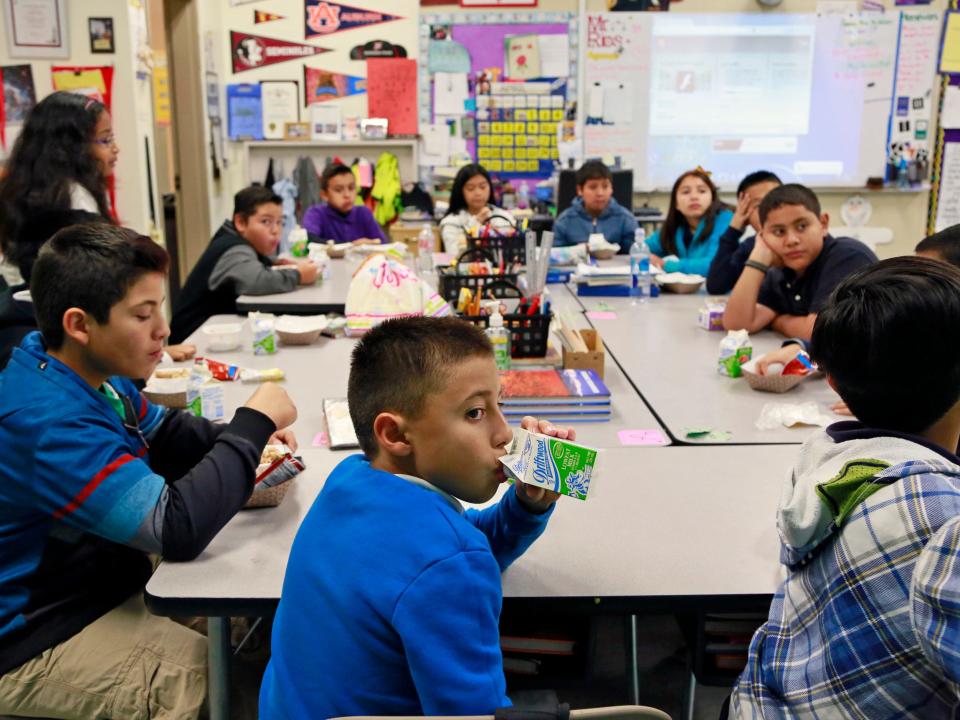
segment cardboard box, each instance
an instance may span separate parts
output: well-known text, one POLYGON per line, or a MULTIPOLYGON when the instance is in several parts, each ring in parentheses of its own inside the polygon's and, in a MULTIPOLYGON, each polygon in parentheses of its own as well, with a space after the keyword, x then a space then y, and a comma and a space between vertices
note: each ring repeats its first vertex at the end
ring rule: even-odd
POLYGON ((605 352, 601 337, 597 331, 592 329, 580 329, 580 333, 588 347, 588 352, 572 352, 564 348, 562 355, 562 365, 564 369, 593 369, 602 380, 604 376, 605 352))
MULTIPOLYGON (((403 223, 398 221, 389 226, 388 231, 389 239, 394 242, 402 242, 406 244, 409 253, 414 256, 418 256, 419 251, 418 242, 418 237, 424 223, 403 223)), ((434 236, 434 252, 441 250, 440 241, 440 234, 438 226, 431 224, 431 229, 434 236)))

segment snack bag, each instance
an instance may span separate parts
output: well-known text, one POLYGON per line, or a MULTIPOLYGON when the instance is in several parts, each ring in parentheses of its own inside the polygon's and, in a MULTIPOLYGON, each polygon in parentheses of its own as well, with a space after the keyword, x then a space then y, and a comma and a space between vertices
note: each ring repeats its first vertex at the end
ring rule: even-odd
POLYGON ((354 336, 362 334, 384 320, 393 317, 417 315, 442 316, 451 314, 450 306, 439 296, 433 288, 424 282, 409 267, 381 253, 369 256, 355 271, 349 287, 346 303, 347 335, 354 336))
POLYGON ((300 458, 294 456, 292 452, 286 445, 280 444, 266 445, 261 457, 261 462, 257 469, 255 481, 255 490, 260 488, 273 487, 285 483, 303 471, 305 466, 300 458))
POLYGON ((730 330, 720 343, 718 363, 718 371, 722 374, 734 378, 741 376, 741 366, 752 358, 752 346, 750 342, 749 335, 746 330, 730 330))
POLYGON ((511 479, 540 487, 580 500, 586 500, 596 473, 599 451, 573 442, 528 431, 521 428, 516 430, 507 454, 499 459, 511 479))
POLYGON ((194 361, 195 366, 205 368, 214 379, 221 381, 233 381, 239 378, 241 369, 237 366, 228 364, 202 357, 196 357, 194 361))
POLYGON ((269 313, 251 312, 249 315, 250 323, 253 333, 253 351, 255 355, 274 354, 276 350, 275 315, 269 313))

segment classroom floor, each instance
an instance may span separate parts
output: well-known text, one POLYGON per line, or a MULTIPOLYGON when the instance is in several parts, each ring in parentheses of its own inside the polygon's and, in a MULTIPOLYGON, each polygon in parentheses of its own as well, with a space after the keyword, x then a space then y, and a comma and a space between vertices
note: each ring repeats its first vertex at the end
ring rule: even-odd
MULTIPOLYGON (((565 673, 552 677, 549 673, 533 678, 508 676, 509 692, 519 687, 528 690, 537 688, 555 690, 561 702, 568 702, 574 708, 628 704, 626 635, 623 617, 601 616, 592 619, 589 630, 592 635, 592 654, 587 668, 573 674, 565 673)), ((684 640, 671 615, 648 615, 638 617, 638 631, 640 678, 640 703, 658 708, 668 713, 675 720, 683 720, 683 699, 688 680, 684 640)), ((269 656, 265 642, 260 648, 235 655, 231 669, 232 707, 231 716, 240 720, 256 720, 260 679, 269 656)), ((721 706, 731 689, 697 686, 693 718, 697 720, 716 720, 721 706)))

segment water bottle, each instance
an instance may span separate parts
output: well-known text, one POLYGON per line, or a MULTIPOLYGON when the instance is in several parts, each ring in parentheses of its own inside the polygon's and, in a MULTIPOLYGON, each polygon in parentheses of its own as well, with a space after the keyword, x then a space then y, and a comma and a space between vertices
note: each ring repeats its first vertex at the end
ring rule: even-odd
POLYGON ((528 184, 526 181, 521 181, 518 192, 518 207, 522 209, 528 208, 530 204, 530 192, 528 184))
POLYGON ((644 302, 651 294, 650 254, 649 249, 645 242, 645 231, 641 228, 636 228, 634 240, 630 250, 631 284, 631 295, 635 302, 644 302))
POLYGON ((494 358, 496 366, 498 370, 509 370, 511 365, 511 335, 509 330, 504 325, 503 317, 498 311, 489 316, 489 324, 485 331, 494 349, 494 358))
POLYGON ((432 255, 434 240, 434 236, 429 223, 424 223, 418 237, 418 261, 417 266, 420 271, 429 271, 433 270, 433 262, 432 255))

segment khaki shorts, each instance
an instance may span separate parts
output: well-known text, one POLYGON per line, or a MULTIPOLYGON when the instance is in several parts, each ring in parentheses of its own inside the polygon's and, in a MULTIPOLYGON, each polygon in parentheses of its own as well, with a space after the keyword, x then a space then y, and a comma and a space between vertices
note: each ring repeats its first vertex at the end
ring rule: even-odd
POLYGON ((0 714, 53 718, 109 718, 113 720, 144 720, 155 718, 174 720, 197 718, 205 699, 207 646, 205 637, 169 619, 151 615, 146 609, 141 595, 137 594, 87 627, 75 636, 0 677, 0 714))

